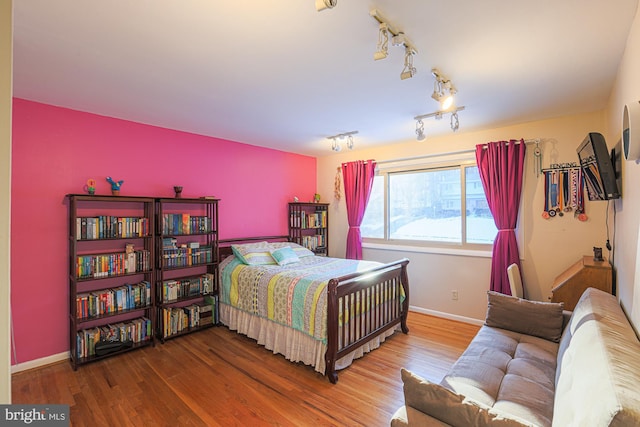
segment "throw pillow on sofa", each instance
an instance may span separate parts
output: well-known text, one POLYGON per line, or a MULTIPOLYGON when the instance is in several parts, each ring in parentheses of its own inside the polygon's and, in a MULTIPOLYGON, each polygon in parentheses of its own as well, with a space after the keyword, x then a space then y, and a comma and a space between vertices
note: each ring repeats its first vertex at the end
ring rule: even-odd
POLYGON ((507 427, 518 426, 532 426, 528 422, 511 417, 506 417, 502 414, 489 408, 462 395, 455 393, 441 385, 432 383, 402 367, 401 374, 404 386, 405 405, 416 409, 428 415, 452 426, 503 426, 507 427))
POLYGON ((563 303, 551 303, 526 300, 492 291, 488 291, 488 307, 485 322, 487 326, 505 329, 524 334, 535 336, 555 342, 559 342, 562 334, 563 324, 563 303))

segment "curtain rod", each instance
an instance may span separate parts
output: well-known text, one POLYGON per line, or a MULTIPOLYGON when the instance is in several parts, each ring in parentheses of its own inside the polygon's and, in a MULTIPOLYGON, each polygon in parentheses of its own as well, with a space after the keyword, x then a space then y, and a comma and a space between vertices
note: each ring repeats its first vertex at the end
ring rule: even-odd
MULTIPOLYGON (((379 165, 380 164, 400 162, 408 161, 425 159, 435 157, 440 157, 449 155, 466 154, 473 153, 476 151, 474 147, 473 149, 468 149, 449 152, 443 153, 437 153, 429 154, 418 156, 401 158, 390 160, 384 160, 375 162, 379 165)), ((528 139, 524 140, 526 146, 527 145, 541 142, 540 138, 534 139, 528 139)), ((517 144, 519 142, 516 140, 517 144)))

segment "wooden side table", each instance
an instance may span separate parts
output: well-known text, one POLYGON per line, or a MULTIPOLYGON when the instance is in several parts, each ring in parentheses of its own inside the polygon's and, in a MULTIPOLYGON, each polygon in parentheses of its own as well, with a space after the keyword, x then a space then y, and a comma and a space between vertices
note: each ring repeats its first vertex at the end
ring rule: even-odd
POLYGON ((593 256, 584 256, 584 257, 555 278, 553 285, 551 302, 564 302, 564 309, 571 311, 574 309, 580 297, 585 290, 590 287, 596 288, 612 294, 612 268, 609 262, 606 258, 602 261, 594 261, 593 256))

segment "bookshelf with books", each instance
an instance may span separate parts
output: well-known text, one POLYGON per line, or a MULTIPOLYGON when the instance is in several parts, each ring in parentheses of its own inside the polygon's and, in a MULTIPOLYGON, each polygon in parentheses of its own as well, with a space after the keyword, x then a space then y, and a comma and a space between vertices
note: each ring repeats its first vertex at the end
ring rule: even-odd
POLYGON ((218 324, 217 283, 216 275, 218 259, 218 226, 217 199, 159 198, 156 202, 156 271, 155 288, 157 313, 156 334, 162 341, 218 324))
POLYGON ((69 214, 69 344, 72 365, 75 370, 80 365, 154 343, 155 316, 153 283, 154 279, 154 199, 145 197, 115 196, 102 196, 82 194, 68 194, 69 214))
POLYGON ((305 247, 313 251, 317 255, 328 256, 328 232, 329 228, 328 208, 329 204, 323 203, 309 203, 293 202, 289 204, 289 240, 305 247))

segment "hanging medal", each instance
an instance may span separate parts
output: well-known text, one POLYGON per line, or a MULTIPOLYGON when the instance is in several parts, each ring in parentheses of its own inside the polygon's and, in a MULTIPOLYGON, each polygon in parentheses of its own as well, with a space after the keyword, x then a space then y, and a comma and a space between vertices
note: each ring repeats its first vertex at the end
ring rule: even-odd
POLYGON ((549 170, 544 172, 545 176, 544 185, 545 185, 544 194, 545 198, 544 205, 544 210, 542 216, 545 220, 546 219, 550 218, 549 211, 549 196, 550 178, 550 174, 549 170))
POLYGON ((549 210, 548 212, 551 217, 555 217, 557 213, 558 209, 558 175, 559 175, 557 170, 550 171, 550 173, 549 203, 549 210))

